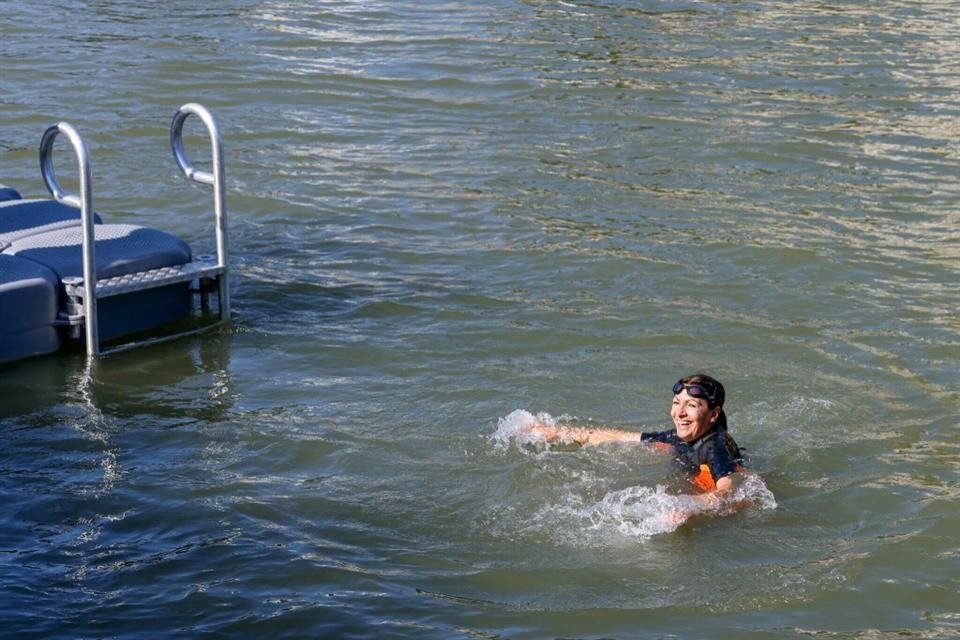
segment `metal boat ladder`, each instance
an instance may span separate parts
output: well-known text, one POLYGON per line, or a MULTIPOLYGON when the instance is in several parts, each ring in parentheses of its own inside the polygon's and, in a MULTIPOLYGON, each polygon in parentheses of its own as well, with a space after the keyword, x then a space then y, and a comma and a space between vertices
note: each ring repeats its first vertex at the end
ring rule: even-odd
POLYGON ((73 125, 61 122, 48 128, 41 139, 40 152, 41 173, 47 188, 56 201, 80 209, 82 230, 82 277, 63 278, 63 284, 67 299, 66 310, 60 314, 59 324, 68 325, 76 338, 82 328, 88 356, 96 356, 195 334, 229 322, 230 318, 224 168, 221 137, 214 119, 206 108, 196 103, 187 103, 178 109, 171 122, 170 139, 174 158, 181 171, 189 180, 213 187, 216 237, 216 256, 200 256, 188 263, 98 280, 96 272, 94 222, 91 173, 88 150, 73 125), (98 333, 97 301, 104 298, 191 281, 191 291, 200 296, 201 311, 210 311, 209 296, 214 292, 217 297, 217 318, 202 325, 107 347, 101 345, 98 333), (191 114, 198 116, 206 126, 212 146, 212 173, 195 169, 187 159, 183 145, 183 124, 191 114), (65 193, 56 179, 52 158, 55 139, 62 133, 67 137, 77 157, 79 168, 79 195, 65 193))

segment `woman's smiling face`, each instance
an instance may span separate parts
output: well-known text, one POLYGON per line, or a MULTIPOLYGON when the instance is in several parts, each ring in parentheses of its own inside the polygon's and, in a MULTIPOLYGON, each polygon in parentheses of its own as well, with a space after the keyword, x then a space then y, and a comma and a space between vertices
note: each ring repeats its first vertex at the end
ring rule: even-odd
POLYGON ((670 414, 679 437, 686 442, 693 442, 709 430, 721 411, 720 407, 709 408, 708 402, 704 399, 693 397, 684 389, 674 395, 670 414))

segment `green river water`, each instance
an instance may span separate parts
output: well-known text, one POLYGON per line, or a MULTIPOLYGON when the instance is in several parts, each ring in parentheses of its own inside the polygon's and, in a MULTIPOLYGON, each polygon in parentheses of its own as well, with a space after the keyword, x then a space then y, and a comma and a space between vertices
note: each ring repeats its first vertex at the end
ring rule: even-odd
MULTIPOLYGON (((569 0, 256 2, 12 1, 0 5, 0 180, 32 198, 45 195, 36 156, 42 130, 61 119, 75 125, 90 147, 96 208, 108 221, 137 223, 176 233, 204 253, 214 241, 208 191, 184 183, 167 148, 170 117, 185 101, 205 104, 220 122, 226 156, 234 315, 231 329, 88 362, 76 352, 8 364, 0 371, 0 636, 15 638, 827 638, 879 640, 960 637, 960 394, 960 212, 960 3, 895 2, 569 0), (545 448, 524 431, 533 418, 652 431, 669 427, 670 387, 679 376, 703 369, 725 382, 731 431, 764 481, 752 506, 723 517, 698 517, 676 530, 667 514, 682 499, 668 459, 641 447, 545 448)), ((65 186, 75 169, 68 148, 56 160, 65 186)))

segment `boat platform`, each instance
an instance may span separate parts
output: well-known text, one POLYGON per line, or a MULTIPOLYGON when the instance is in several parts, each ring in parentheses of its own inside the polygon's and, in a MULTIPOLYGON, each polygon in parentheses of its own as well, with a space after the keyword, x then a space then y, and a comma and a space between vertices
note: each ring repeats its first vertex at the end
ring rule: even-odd
POLYGON ((170 139, 175 162, 187 179, 213 188, 216 242, 216 255, 194 256, 188 243, 166 232, 130 224, 109 224, 94 211, 90 161, 85 143, 72 125, 64 122, 49 127, 42 136, 40 146, 41 175, 53 199, 25 199, 14 189, 0 184, 0 364, 56 352, 82 341, 89 357, 190 335, 230 322, 230 304, 227 259, 227 234, 222 139, 212 115, 204 106, 189 102, 176 111, 171 124, 170 139), (191 114, 201 118, 209 133, 212 153, 212 172, 196 170, 186 157, 183 144, 183 124, 191 114), (57 136, 68 137, 78 161, 80 194, 68 194, 61 188, 54 171, 52 153, 57 136))

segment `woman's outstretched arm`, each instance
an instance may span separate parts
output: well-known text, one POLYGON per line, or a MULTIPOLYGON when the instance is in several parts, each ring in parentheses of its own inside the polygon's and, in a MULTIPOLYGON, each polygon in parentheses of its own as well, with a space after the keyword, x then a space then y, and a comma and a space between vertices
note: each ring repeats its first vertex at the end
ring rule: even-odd
POLYGON ((531 428, 532 432, 539 434, 548 442, 574 443, 582 445, 593 445, 611 442, 641 442, 642 433, 638 432, 609 428, 564 427, 538 423, 531 428))

